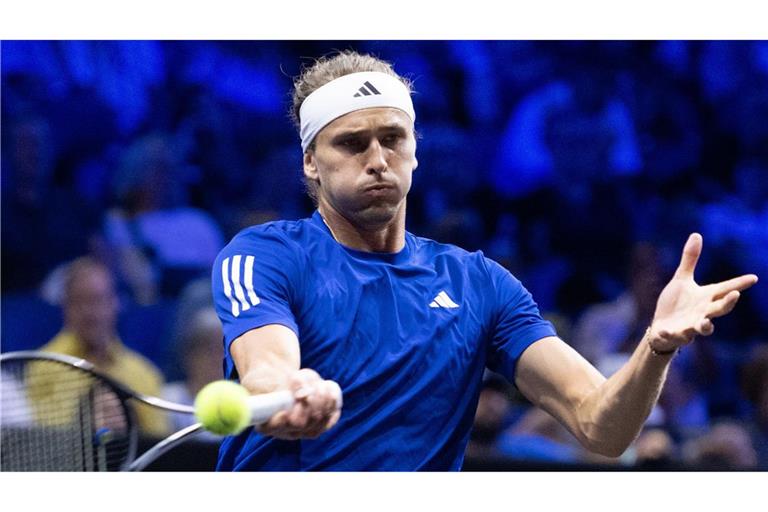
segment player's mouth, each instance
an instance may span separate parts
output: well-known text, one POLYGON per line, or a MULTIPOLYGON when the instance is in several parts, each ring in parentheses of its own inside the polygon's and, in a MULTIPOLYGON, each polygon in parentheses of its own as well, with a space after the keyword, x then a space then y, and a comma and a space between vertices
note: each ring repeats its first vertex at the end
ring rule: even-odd
POLYGON ((377 184, 369 186, 364 188, 363 192, 368 193, 385 193, 392 190, 396 190, 394 189, 397 188, 390 184, 377 183, 377 184))

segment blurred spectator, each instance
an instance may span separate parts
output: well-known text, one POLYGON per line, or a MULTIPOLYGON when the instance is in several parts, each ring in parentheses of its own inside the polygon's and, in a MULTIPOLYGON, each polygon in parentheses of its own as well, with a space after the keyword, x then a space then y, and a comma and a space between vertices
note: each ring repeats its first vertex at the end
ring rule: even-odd
POLYGON ((10 126, 6 133, 4 120, 3 130, 2 187, 2 284, 4 292, 35 288, 57 264, 88 251, 88 237, 95 228, 94 215, 70 190, 56 185, 54 175, 57 156, 52 126, 45 118, 33 115, 22 118, 10 126))
POLYGON ((555 81, 540 87, 523 98, 512 113, 502 134, 497 155, 492 168, 492 181, 494 188, 502 197, 513 198, 532 192, 552 182, 554 170, 554 160, 546 139, 546 127, 551 114, 571 102, 573 93, 568 84, 562 81, 555 81))
MULTIPOLYGON (((303 166, 300 151, 297 151, 295 143, 274 147, 260 162, 256 171, 259 180, 251 180, 252 187, 249 191, 247 199, 242 201, 250 213, 257 213, 267 211, 272 211, 280 218, 300 218, 303 212, 301 208, 304 197, 303 166)), ((244 191, 240 190, 241 197, 244 191)))
POLYGON ((702 381, 707 378, 714 382, 718 377, 717 371, 709 371, 700 358, 697 358, 708 341, 700 339, 686 350, 678 354, 669 369, 666 382, 659 399, 657 406, 663 413, 664 426, 681 431, 684 435, 692 432, 696 432, 710 423, 710 407, 709 398, 703 389, 702 381), (695 345, 702 345, 697 351, 695 345))
POLYGON ((594 69, 580 67, 569 76, 568 88, 571 100, 552 113, 545 128, 544 137, 553 157, 553 169, 556 182, 561 190, 568 191, 574 185, 583 185, 590 182, 603 181, 612 176, 625 176, 639 173, 642 166, 634 119, 624 100, 616 94, 617 77, 606 66, 594 69))
MULTIPOLYGON (((163 398, 178 403, 192 405, 199 390, 208 383, 223 378, 223 357, 222 340, 223 334, 221 324, 213 307, 203 307, 194 312, 191 316, 187 317, 179 341, 177 356, 181 362, 185 376, 183 381, 177 381, 166 384, 163 389, 162 394, 163 398)), ((194 418, 187 414, 176 414, 172 416, 173 430, 178 430, 195 422, 194 418)))
MULTIPOLYGON (((99 370, 137 392, 152 396, 159 396, 163 383, 163 378, 158 369, 147 359, 123 345, 116 331, 117 314, 119 305, 111 273, 106 266, 89 257, 82 257, 69 264, 65 280, 63 303, 64 327, 50 342, 40 348, 41 351, 65 354, 88 360, 99 370)), ((140 403, 136 408, 140 428, 146 434, 159 437, 169 431, 164 413, 140 403)))
POLYGON ((210 266, 223 245, 223 237, 219 227, 207 212, 188 206, 185 187, 193 170, 187 167, 172 138, 156 133, 137 140, 126 152, 115 177, 114 188, 119 206, 107 213, 104 222, 104 237, 114 252, 120 278, 128 287, 137 302, 147 304, 155 302, 160 295, 174 295, 191 279, 210 272, 210 266))
POLYGON ((496 120, 499 115, 496 99, 500 96, 497 73, 492 60, 490 45, 488 41, 463 41, 454 40, 446 41, 447 53, 457 65, 461 67, 463 72, 462 111, 460 115, 472 124, 487 125, 496 120))
POLYGON ((615 353, 631 353, 644 334, 653 317, 657 299, 664 285, 664 273, 659 249, 649 243, 639 243, 634 246, 630 257, 627 289, 612 302, 592 306, 586 310, 580 318, 574 330, 573 344, 582 355, 594 364, 600 366, 602 359, 615 353))
POLYGON ((737 138, 741 150, 751 150, 764 147, 768 139, 768 125, 765 121, 768 111, 768 71, 765 66, 763 58, 765 42, 729 41, 708 41, 703 43, 699 63, 698 75, 704 96, 711 104, 720 129, 737 138))
POLYGON ((205 209, 221 221, 226 218, 233 204, 243 200, 243 191, 254 183, 247 164, 248 153, 240 142, 245 130, 235 122, 236 118, 231 106, 216 98, 210 85, 195 83, 178 91, 171 89, 165 92, 169 97, 165 100, 174 107, 166 107, 174 111, 176 118, 175 135, 179 148, 183 148, 189 163, 200 171, 200 179, 191 184, 190 203, 205 209))
MULTIPOLYGON (((738 162, 732 176, 732 185, 730 193, 721 194, 719 198, 703 206, 699 212, 703 235, 706 243, 726 254, 729 261, 737 272, 753 272, 760 276, 768 275, 768 250, 754 250, 755 247, 768 247, 768 153, 765 158, 746 158, 738 162)), ((751 295, 761 311, 768 311, 768 286, 757 286, 751 295)), ((768 327, 768 323, 758 314, 754 321, 768 327)))
POLYGON ((514 407, 511 400, 513 389, 503 378, 488 371, 481 391, 470 439, 466 453, 467 457, 478 459, 491 459, 503 457, 520 461, 557 462, 568 462, 573 463, 582 461, 582 451, 574 437, 550 415, 539 409, 527 406, 514 407))
POLYGON ((634 463, 636 467, 647 469, 662 469, 667 468, 677 461, 678 457, 676 444, 670 435, 665 430, 658 428, 653 428, 643 431, 633 445, 635 459, 634 463))
MULTIPOLYGON (((639 152, 644 163, 643 172, 647 178, 657 189, 680 178, 683 173, 693 171, 699 175, 702 157, 701 111, 697 107, 690 83, 676 78, 666 70, 661 72, 648 64, 642 64, 633 69, 636 78, 631 89, 633 100, 633 114, 637 122, 639 152)), ((677 42, 682 44, 677 55, 680 60, 668 61, 671 66, 687 66, 683 55, 687 47, 685 42, 677 42)), ((664 42, 660 47, 672 48, 674 42, 664 42)), ((676 54, 668 51, 666 58, 676 54)))
POLYGON ((724 421, 714 426, 705 434, 686 442, 683 447, 683 455, 685 462, 701 468, 719 470, 753 470, 757 468, 757 455, 748 432, 741 424, 731 421, 724 421))
POLYGON ((511 214, 503 214, 498 217, 495 231, 492 235, 487 244, 487 255, 491 258, 499 262, 514 274, 516 274, 519 263, 520 251, 518 243, 519 231, 519 223, 517 218, 511 214))
MULTIPOLYGON (((440 123, 429 123, 425 122, 417 123, 417 129, 420 136, 417 140, 417 154, 420 164, 414 175, 413 190, 425 193, 438 192, 443 202, 454 208, 466 207, 471 192, 478 188, 483 181, 485 171, 481 149, 483 145, 478 141, 473 142, 472 151, 467 151, 467 141, 475 139, 469 131, 454 123, 444 121, 440 123)), ((444 213, 445 205, 424 205, 431 216, 430 220, 434 222, 444 213)))
POLYGON ((509 424, 512 411, 512 406, 509 395, 509 385, 502 377, 488 372, 485 378, 480 394, 471 434, 466 453, 467 457, 482 458, 491 458, 500 456, 498 445, 500 435, 509 424))
POLYGON ((178 359, 176 356, 188 326, 191 320, 199 310, 211 307, 214 307, 210 284, 210 278, 206 276, 195 279, 188 283, 178 296, 176 303, 176 307, 175 316, 171 330, 170 344, 174 353, 174 359, 178 359))
POLYGON ((33 420, 33 412, 28 403, 26 391, 19 376, 0 368, 0 384, 2 391, 0 394, 0 422, 3 427, 7 427, 30 424, 33 420))
MULTIPOLYGON (((552 233, 551 226, 543 219, 535 218, 530 221, 521 225, 520 247, 521 257, 521 271, 519 275, 524 285, 534 297, 542 312, 551 312, 557 309, 558 291, 562 288, 563 284, 573 273, 573 262, 553 249, 552 233)), ((581 300, 587 302, 588 294, 587 290, 581 290, 581 300)), ((572 312, 560 312, 568 316, 572 312)))
POLYGON ((433 219, 432 229, 430 235, 430 237, 442 243, 453 244, 468 250, 479 250, 482 246, 484 238, 483 225, 481 220, 475 211, 470 209, 464 210, 448 209, 439 218, 433 219))
POLYGON ((579 68, 566 79, 553 81, 540 87, 521 100, 510 117, 500 143, 492 174, 495 187, 504 197, 511 198, 534 191, 546 185, 555 184, 564 192, 577 193, 591 182, 604 180, 610 176, 634 175, 640 171, 642 163, 632 115, 625 103, 613 90, 614 78, 597 70, 579 68))
MULTIPOLYGON (((530 407, 516 423, 502 434, 498 441, 498 451, 506 457, 518 460, 529 460, 547 462, 576 463, 586 460, 586 455, 570 432, 549 414, 538 408, 530 407)), ((604 457, 598 457, 600 462, 605 462, 604 457)))
POLYGON ((753 407, 752 416, 752 437, 758 456, 760 469, 768 471, 768 344, 764 343, 754 348, 750 357, 742 370, 742 390, 744 395, 753 407))

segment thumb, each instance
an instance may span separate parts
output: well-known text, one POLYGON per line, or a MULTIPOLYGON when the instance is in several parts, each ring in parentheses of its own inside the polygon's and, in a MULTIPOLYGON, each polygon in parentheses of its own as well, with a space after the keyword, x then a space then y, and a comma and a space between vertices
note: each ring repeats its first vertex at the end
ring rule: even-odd
POLYGON ((687 240, 683 250, 680 263, 675 274, 675 278, 684 278, 693 277, 694 271, 703 247, 703 237, 698 233, 692 233, 687 240))

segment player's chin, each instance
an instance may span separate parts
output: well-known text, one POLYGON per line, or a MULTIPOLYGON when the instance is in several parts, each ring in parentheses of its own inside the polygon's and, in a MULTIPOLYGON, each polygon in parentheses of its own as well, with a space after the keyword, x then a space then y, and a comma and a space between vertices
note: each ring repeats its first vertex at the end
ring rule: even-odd
POLYGON ((394 216, 400 208, 403 203, 404 199, 401 194, 390 194, 372 197, 363 197, 359 204, 363 207, 362 209, 370 211, 372 215, 381 215, 394 216))
POLYGON ((383 226, 389 224, 395 217, 399 208, 399 204, 392 201, 377 200, 375 201, 370 201, 360 205, 356 213, 356 217, 361 224, 368 226, 383 226))

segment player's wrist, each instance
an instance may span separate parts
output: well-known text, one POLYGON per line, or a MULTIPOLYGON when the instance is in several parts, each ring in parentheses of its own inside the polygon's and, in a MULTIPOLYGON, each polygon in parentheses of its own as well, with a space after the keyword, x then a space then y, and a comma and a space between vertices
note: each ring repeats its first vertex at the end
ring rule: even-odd
POLYGON ((652 355, 656 357, 670 357, 676 354, 681 348, 677 345, 673 344, 661 337, 651 325, 646 330, 644 337, 644 342, 648 347, 652 355))

